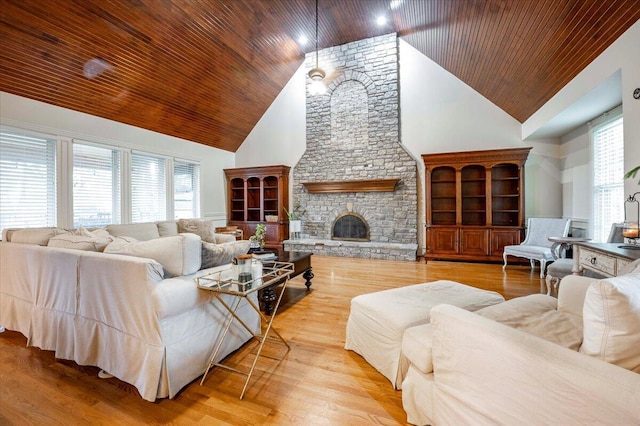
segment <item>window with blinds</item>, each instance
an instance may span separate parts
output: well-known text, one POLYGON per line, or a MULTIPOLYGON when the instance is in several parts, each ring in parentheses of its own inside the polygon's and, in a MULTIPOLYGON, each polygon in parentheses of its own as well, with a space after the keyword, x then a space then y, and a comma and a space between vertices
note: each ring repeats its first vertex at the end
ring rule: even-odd
POLYGON ((78 143, 73 143, 73 226, 100 227, 110 224, 121 223, 121 151, 116 149, 95 146, 78 143))
POLYGON ((166 220, 167 216, 166 171, 166 159, 139 153, 131 153, 131 160, 130 182, 131 186, 131 223, 149 222, 161 220, 166 220))
POLYGON ((55 226, 57 221, 56 210, 56 139, 47 137, 23 134, 0 130, 0 229, 20 227, 34 227, 55 226))
POLYGON ((624 221, 624 152, 623 129, 623 118, 619 117, 602 124, 592 129, 593 157, 593 241, 606 243, 612 224, 624 221))
POLYGON ((200 190, 200 164, 175 159, 174 164, 173 178, 174 180, 174 219, 187 218, 196 218, 200 217, 200 202, 199 198, 200 190))

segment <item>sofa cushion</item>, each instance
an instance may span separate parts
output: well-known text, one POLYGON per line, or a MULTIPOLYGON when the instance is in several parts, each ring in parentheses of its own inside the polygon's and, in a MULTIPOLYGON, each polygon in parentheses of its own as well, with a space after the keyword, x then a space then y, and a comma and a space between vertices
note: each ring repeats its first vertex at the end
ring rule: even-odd
POLYGON ((158 229, 159 235, 162 237, 169 236, 173 236, 178 234, 178 228, 177 223, 174 219, 173 221, 159 221, 155 223, 158 229))
POLYGON ((179 219, 177 225, 179 233, 192 233, 200 236, 203 241, 211 243, 216 243, 215 230, 215 226, 213 221, 198 219, 179 219))
POLYGON ((124 236, 131 237, 139 241, 146 241, 160 237, 157 225, 154 223, 136 223, 134 224, 114 224, 108 225, 104 228, 113 236, 118 237, 124 236))
POLYGON ((234 257, 240 254, 245 254, 249 251, 250 243, 248 240, 242 240, 238 241, 234 241, 222 244, 215 244, 208 242, 202 241, 202 246, 201 257, 202 263, 201 268, 204 269, 230 263, 234 257))
POLYGON ((174 236, 164 237, 146 241, 136 241, 129 238, 118 237, 104 249, 105 253, 121 254, 126 255, 153 259, 163 266, 165 273, 165 277, 171 277, 192 274, 200 269, 201 261, 201 239, 196 235, 187 233, 174 236))
POLYGON ((579 315, 575 315, 557 310, 557 298, 541 294, 535 294, 527 296, 515 298, 503 303, 492 306, 479 310, 477 314, 520 330, 573 350, 578 350, 583 339, 582 319, 579 315))
POLYGON ((43 228, 28 228, 9 231, 5 233, 8 241, 16 243, 31 244, 46 246, 51 238, 58 235, 70 234, 70 232, 63 229, 52 227, 47 227, 43 228))
POLYGON ((432 343, 433 332, 431 324, 425 324, 411 327, 404 331, 402 342, 402 353, 414 367, 418 369, 421 373, 427 374, 433 372, 432 343))
POLYGON ((593 282, 587 291, 583 312, 584 332, 584 340, 579 352, 599 358, 605 361, 633 371, 640 372, 640 272, 601 280, 593 282))
POLYGON ((95 251, 99 252, 104 251, 105 247, 112 242, 111 238, 70 234, 65 234, 61 235, 58 235, 51 238, 48 243, 48 247, 66 248, 87 251, 95 251))

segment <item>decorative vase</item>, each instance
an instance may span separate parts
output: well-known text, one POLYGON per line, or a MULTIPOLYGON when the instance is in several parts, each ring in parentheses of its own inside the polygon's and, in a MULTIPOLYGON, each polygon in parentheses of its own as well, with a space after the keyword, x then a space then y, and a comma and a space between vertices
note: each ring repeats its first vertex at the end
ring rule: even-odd
POLYGON ((290 238, 293 239, 299 239, 299 237, 301 230, 301 221, 299 220, 290 220, 289 223, 290 238))

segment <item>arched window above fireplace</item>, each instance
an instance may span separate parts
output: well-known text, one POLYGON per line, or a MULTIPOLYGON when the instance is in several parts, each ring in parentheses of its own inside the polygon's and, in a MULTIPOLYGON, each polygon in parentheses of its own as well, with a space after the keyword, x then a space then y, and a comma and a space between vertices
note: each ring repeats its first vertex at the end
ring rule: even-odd
POLYGON ((334 222, 332 229, 331 238, 334 240, 359 241, 370 241, 369 227, 365 219, 359 214, 351 212, 347 212, 338 216, 334 222))

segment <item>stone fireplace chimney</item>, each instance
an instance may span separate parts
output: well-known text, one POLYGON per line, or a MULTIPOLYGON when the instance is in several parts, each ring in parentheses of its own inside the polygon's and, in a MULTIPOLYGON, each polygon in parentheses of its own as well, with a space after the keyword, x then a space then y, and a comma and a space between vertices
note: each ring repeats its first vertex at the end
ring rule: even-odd
MULTIPOLYGON (((395 33, 321 50, 319 63, 326 70, 331 69, 326 78, 327 92, 321 95, 311 95, 307 90, 307 149, 293 171, 293 200, 304 210, 302 239, 285 241, 285 247, 290 250, 302 250, 336 256, 415 260, 417 247, 417 162, 400 144, 399 125, 398 47, 395 33), (358 238, 339 240, 332 239, 336 221, 350 212, 368 226, 368 242, 358 238)), ((314 66, 315 54, 307 55, 307 68, 314 66)))

